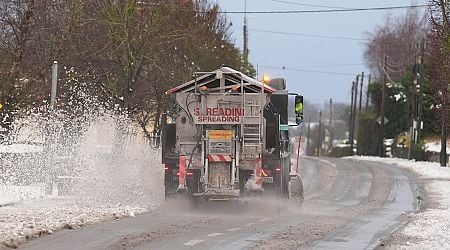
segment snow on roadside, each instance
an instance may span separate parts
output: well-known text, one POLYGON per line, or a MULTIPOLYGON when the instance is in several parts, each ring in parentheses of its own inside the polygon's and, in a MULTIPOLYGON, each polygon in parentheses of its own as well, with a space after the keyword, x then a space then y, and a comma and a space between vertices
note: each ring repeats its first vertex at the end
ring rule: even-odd
POLYGON ((0 185, 0 207, 3 206, 15 203, 26 200, 29 200, 41 198, 44 196, 44 188, 40 186, 22 186, 4 185, 0 185))
POLYGON ((91 120, 82 133, 59 130, 63 123, 55 123, 55 130, 48 136, 46 147, 29 147, 23 144, 0 145, 0 205, 0 247, 15 247, 24 241, 62 229, 69 229, 95 223, 128 217, 151 211, 158 206, 164 198, 164 171, 160 163, 160 152, 156 149, 152 148, 131 122, 124 118, 105 115, 91 120), (55 195, 44 195, 51 193, 55 195))
MULTIPOLYGON (((441 151, 441 145, 440 141, 437 141, 433 142, 427 142, 425 145, 425 147, 426 151, 438 153, 442 152, 441 151)), ((450 149, 448 144, 447 146, 447 154, 449 154, 450 153, 450 149)))
POLYGON ((45 234, 50 234, 59 229, 70 229, 79 227, 83 225, 96 223, 108 220, 129 217, 133 217, 138 214, 150 211, 155 207, 151 206, 131 206, 119 204, 113 205, 98 205, 92 206, 85 203, 81 202, 73 197, 48 196, 38 202, 35 200, 23 202, 9 206, 0 207, 0 250, 1 248, 1 242, 5 246, 14 248, 23 241, 45 234))
MULTIPOLYGON (((406 242, 399 248, 418 249, 439 249, 448 248, 450 240, 450 168, 442 167, 437 163, 408 161, 404 159, 357 156, 345 157, 348 159, 372 161, 396 165, 413 171, 418 174, 425 185, 425 188, 429 194, 430 202, 437 202, 437 206, 427 208, 409 216, 411 221, 397 232, 403 235, 410 240, 406 242)), ((396 248, 399 246, 392 246, 396 248)))
POLYGON ((0 144, 0 154, 2 153, 7 154, 5 153, 12 154, 10 153, 17 154, 25 154, 38 153, 43 151, 43 147, 39 145, 25 144, 14 144, 8 145, 0 144))

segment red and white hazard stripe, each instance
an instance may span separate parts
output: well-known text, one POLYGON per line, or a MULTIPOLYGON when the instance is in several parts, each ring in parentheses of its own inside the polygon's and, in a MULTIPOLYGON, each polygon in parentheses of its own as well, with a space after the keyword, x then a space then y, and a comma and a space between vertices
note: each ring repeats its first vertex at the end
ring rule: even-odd
POLYGON ((216 154, 214 155, 208 155, 208 158, 209 162, 230 162, 232 161, 232 157, 230 155, 216 154))
POLYGON ((179 87, 175 87, 165 92, 166 95, 171 94, 175 92, 179 89, 179 87))
POLYGON ((184 155, 180 155, 179 158, 179 170, 178 174, 179 178, 179 183, 178 190, 183 190, 185 189, 185 185, 186 169, 186 156, 184 155))
POLYGON ((256 158, 255 161, 256 168, 254 170, 254 174, 256 181, 255 183, 261 187, 262 187, 263 181, 262 175, 263 171, 262 166, 262 159, 260 158, 256 158))

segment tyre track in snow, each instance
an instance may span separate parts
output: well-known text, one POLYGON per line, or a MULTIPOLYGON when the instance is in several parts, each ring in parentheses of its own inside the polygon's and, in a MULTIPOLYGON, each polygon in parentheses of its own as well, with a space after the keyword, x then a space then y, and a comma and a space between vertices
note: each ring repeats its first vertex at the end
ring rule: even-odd
POLYGON ((416 184, 410 185, 407 172, 398 168, 374 163, 367 164, 331 159, 340 170, 330 193, 321 198, 314 197, 310 202, 318 202, 327 207, 328 213, 321 214, 269 237, 263 240, 252 248, 257 249, 296 249, 300 248, 315 249, 356 249, 375 248, 383 238, 395 229, 406 217, 402 213, 415 210, 413 198, 416 184), (348 185, 354 186, 351 193, 345 191, 348 185), (369 191, 367 182, 360 181, 364 179, 371 179, 369 191), (355 172, 365 173, 355 177, 355 172), (358 191, 362 186, 366 191, 358 191), (362 199, 356 203, 358 197, 362 199), (409 198, 402 198, 403 195, 409 198))
POLYGON ((223 204, 209 208, 193 211, 186 209, 189 205, 183 202, 168 203, 156 212, 142 215, 130 219, 88 226, 82 229, 60 231, 50 236, 45 236, 22 246, 23 249, 194 249, 291 249, 302 248, 325 249, 335 248, 357 249, 375 247, 380 239, 393 230, 402 220, 401 214, 413 209, 414 186, 405 171, 394 167, 372 163, 359 163, 346 160, 332 159, 304 159, 302 163, 305 180, 305 201, 302 208, 295 204, 281 204, 287 209, 278 216, 279 200, 251 200, 241 205, 223 204))

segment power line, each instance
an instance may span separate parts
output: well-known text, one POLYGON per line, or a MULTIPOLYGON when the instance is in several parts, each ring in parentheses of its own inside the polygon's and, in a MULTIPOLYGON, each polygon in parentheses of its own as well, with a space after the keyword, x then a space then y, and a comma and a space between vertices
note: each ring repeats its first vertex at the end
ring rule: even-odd
POLYGON ((296 33, 288 32, 276 31, 270 30, 256 29, 252 28, 254 29, 250 29, 250 30, 258 32, 275 34, 286 35, 298 36, 307 37, 321 38, 334 39, 347 40, 366 41, 370 40, 371 39, 358 38, 352 37, 334 36, 318 35, 312 34, 296 33))
MULTIPOLYGON (((291 59, 300 60, 303 62, 307 61, 309 63, 325 64, 329 66, 364 66, 363 64, 354 62, 345 64, 337 62, 318 60, 311 59, 310 57, 303 57, 295 55, 291 53, 286 53, 286 51, 276 49, 275 50, 273 46, 266 46, 269 44, 266 42, 261 42, 261 40, 254 40, 253 44, 254 43, 257 44, 262 47, 264 47, 264 52, 267 53, 269 52, 275 54, 273 55, 282 56, 291 59)), ((308 68, 311 66, 307 66, 308 68)))
MULTIPOLYGON (((226 14, 296 14, 317 13, 328 13, 345 12, 349 12, 372 11, 390 10, 403 9, 408 9, 417 8, 428 7, 431 5, 424 4, 423 5, 419 5, 397 6, 382 7, 360 8, 338 9, 313 10, 293 10, 271 11, 219 11, 219 13, 226 14)), ((202 11, 198 12, 201 13, 205 13, 202 11)))
POLYGON ((353 66, 351 67, 356 66, 365 66, 364 64, 360 63, 350 63, 348 64, 332 64, 316 65, 312 65, 304 66, 304 68, 321 68, 332 67, 336 67, 353 66))
POLYGON ((353 76, 355 75, 350 73, 336 72, 325 71, 311 70, 301 69, 285 67, 284 66, 282 67, 268 66, 260 65, 258 66, 263 68, 270 69, 282 70, 293 71, 301 72, 316 73, 325 74, 334 75, 353 76))
POLYGON ((328 8, 344 9, 348 9, 348 8, 332 6, 317 5, 301 3, 293 2, 289 1, 277 0, 269 0, 269 1, 282 3, 294 5, 297 5, 311 7, 328 8))
MULTIPOLYGON (((284 52, 286 51, 281 51, 274 49, 272 47, 270 48, 265 48, 264 51, 267 52, 273 53, 275 55, 281 56, 292 59, 301 60, 302 62, 306 60, 306 61, 314 63, 323 64, 327 64, 338 65, 339 63, 332 62, 319 60, 314 60, 310 58, 306 57, 302 57, 287 53, 284 52)), ((253 43, 257 43, 261 45, 262 45, 262 43, 258 43, 257 41, 253 43)), ((356 66, 358 65, 354 65, 352 66, 356 66)), ((347 66, 349 66, 348 64, 347 66)))

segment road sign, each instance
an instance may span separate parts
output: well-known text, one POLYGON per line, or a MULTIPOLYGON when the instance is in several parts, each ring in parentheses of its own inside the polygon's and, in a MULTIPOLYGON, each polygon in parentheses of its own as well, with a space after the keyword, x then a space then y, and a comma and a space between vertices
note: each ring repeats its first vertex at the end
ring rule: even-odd
POLYGON ((231 140, 233 137, 233 131, 231 130, 209 130, 208 137, 210 139, 214 139, 231 140))
POLYGON ((303 148, 300 148, 300 150, 299 154, 303 156, 304 155, 304 151, 303 148))
POLYGON ((3 107, 3 106, 0 102, 0 111, 3 107))
MULTIPOLYGON (((376 121, 377 121, 377 124, 378 122, 381 126, 381 117, 382 116, 378 117, 376 121)), ((386 125, 387 124, 389 120, 385 117, 384 118, 384 124, 386 125)))

